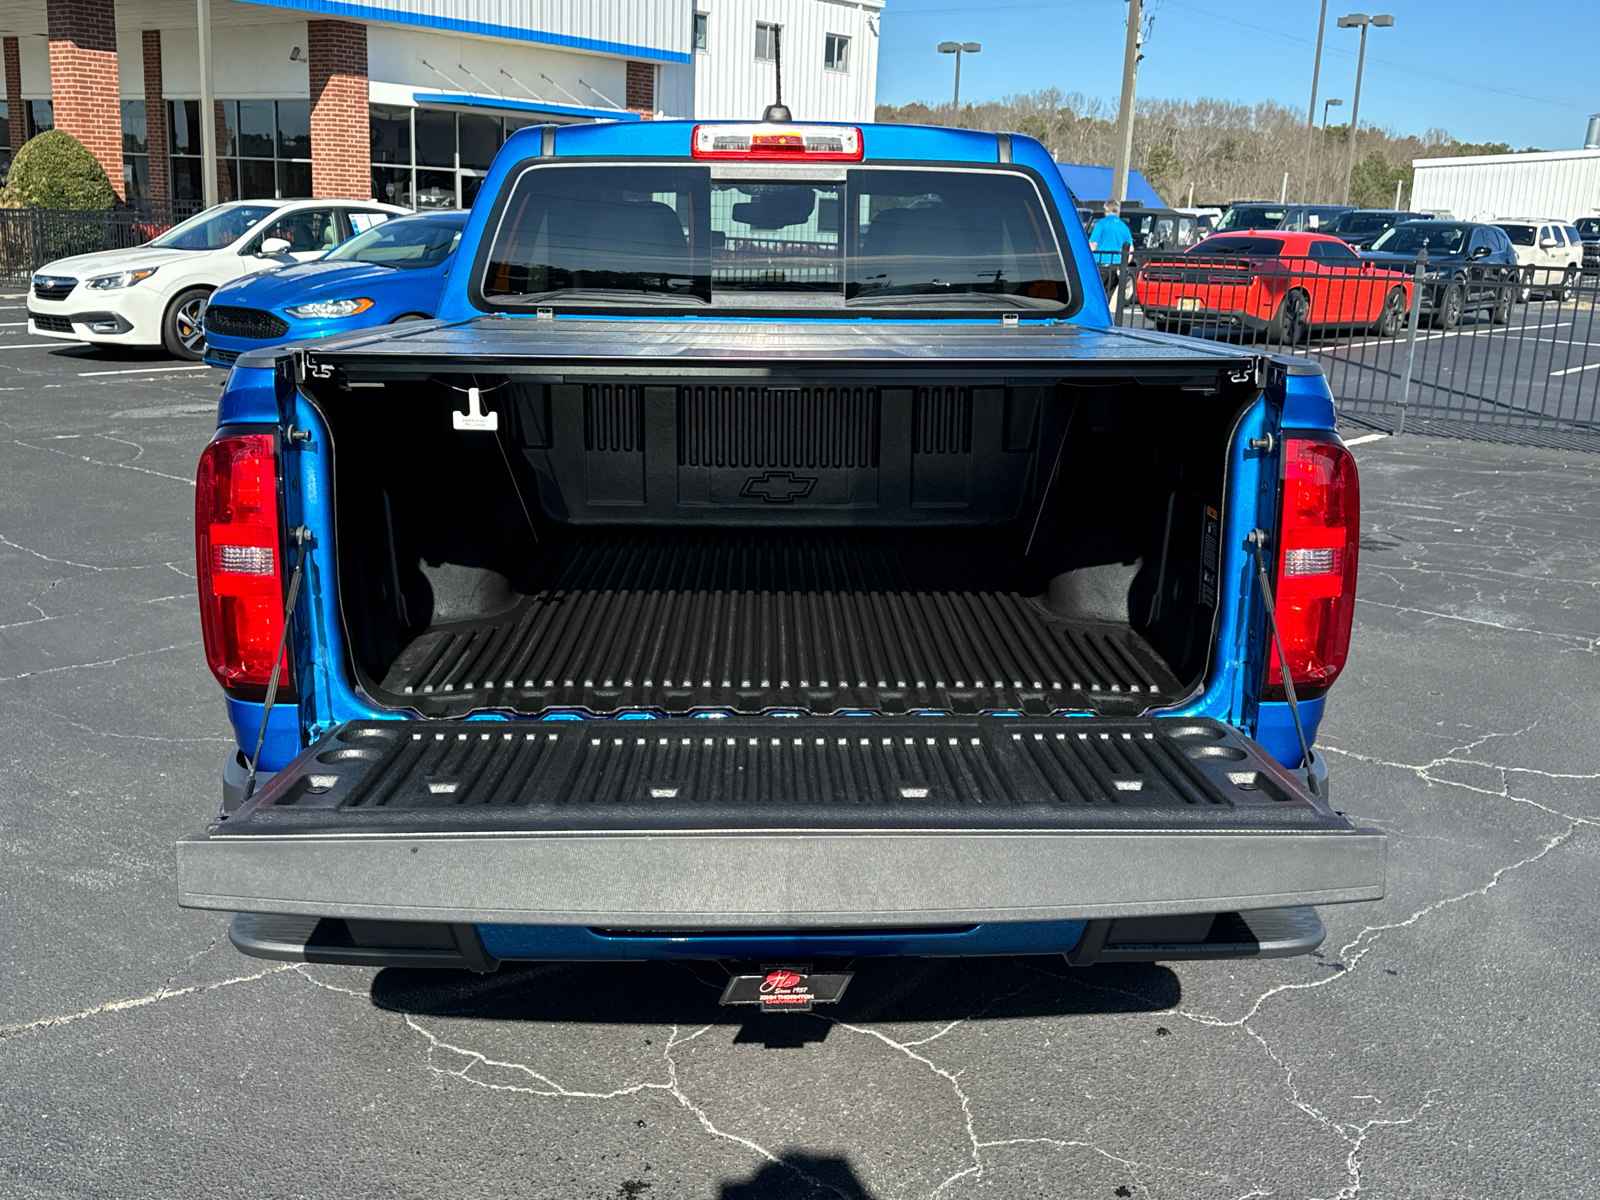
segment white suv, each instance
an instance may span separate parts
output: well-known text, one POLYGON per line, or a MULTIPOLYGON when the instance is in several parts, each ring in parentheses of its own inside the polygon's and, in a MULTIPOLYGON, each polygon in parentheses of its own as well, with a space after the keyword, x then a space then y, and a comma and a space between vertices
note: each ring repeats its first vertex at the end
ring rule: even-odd
POLYGON ((355 233, 410 210, 375 201, 251 200, 220 204, 187 220, 140 247, 100 252, 57 260, 35 272, 28 299, 29 332, 42 337, 109 345, 162 346, 180 358, 198 360, 205 350, 202 313, 210 293, 225 283, 291 263, 314 260, 355 233))
POLYGON ((1577 230, 1563 221, 1546 218, 1516 218, 1494 222, 1511 241, 1522 270, 1522 282, 1518 295, 1519 300, 1527 302, 1536 288, 1565 302, 1575 297, 1583 260, 1582 240, 1577 230))

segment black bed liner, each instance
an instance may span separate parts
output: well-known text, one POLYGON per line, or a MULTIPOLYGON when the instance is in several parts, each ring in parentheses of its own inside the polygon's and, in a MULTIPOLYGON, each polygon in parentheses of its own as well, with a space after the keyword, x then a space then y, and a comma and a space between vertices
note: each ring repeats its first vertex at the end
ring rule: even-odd
POLYGON ((553 551, 532 593, 515 609, 494 619, 435 626, 404 648, 377 689, 381 698, 431 716, 452 716, 487 707, 529 713, 570 707, 605 713, 640 707, 680 714, 707 707, 749 712, 790 708, 812 712, 936 710, 963 713, 1001 710, 1040 714, 1064 710, 1131 713, 1177 696, 1179 682, 1158 655, 1128 626, 1068 621, 1039 603, 1011 557, 970 538, 741 533, 700 535, 664 533, 586 536, 553 551))

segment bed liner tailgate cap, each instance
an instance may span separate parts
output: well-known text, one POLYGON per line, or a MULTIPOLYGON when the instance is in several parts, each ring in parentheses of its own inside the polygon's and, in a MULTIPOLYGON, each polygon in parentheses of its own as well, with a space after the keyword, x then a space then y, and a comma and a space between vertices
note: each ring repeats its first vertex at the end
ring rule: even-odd
POLYGON ((1377 899, 1384 891, 1386 838, 1327 809, 1251 741, 1219 722, 1164 719, 894 718, 749 719, 631 722, 353 722, 329 733, 230 818, 178 843, 179 902, 188 907, 335 917, 683 929, 933 924, 1217 912, 1377 899))

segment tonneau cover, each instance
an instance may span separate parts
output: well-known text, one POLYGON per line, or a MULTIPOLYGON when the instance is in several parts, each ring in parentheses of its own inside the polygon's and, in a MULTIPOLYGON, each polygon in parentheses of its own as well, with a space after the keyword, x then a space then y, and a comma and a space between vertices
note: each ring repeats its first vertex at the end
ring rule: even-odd
POLYGON ((583 317, 539 318, 486 316, 459 323, 412 324, 378 332, 356 332, 323 340, 302 350, 308 363, 326 362, 365 367, 383 364, 414 369, 426 361, 436 371, 439 359, 460 370, 474 361, 623 365, 767 364, 802 368, 809 361, 880 366, 985 364, 990 366, 1108 368, 1122 375, 1185 368, 1201 373, 1256 371, 1265 360, 1240 347, 1122 328, 1096 329, 1061 321, 1003 324, 999 321, 773 320, 678 318, 603 319, 583 317))

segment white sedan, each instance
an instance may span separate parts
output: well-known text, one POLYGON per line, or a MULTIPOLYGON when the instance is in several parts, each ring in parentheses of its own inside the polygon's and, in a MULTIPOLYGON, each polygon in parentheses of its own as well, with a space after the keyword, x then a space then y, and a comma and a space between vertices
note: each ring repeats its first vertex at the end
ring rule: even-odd
POLYGON ((140 247, 75 256, 50 262, 34 274, 28 300, 29 332, 42 337, 97 344, 160 347, 183 359, 199 360, 205 348, 202 313, 210 293, 225 283, 291 263, 314 260, 354 234, 409 210, 375 201, 249 200, 221 204, 188 219, 140 247))

